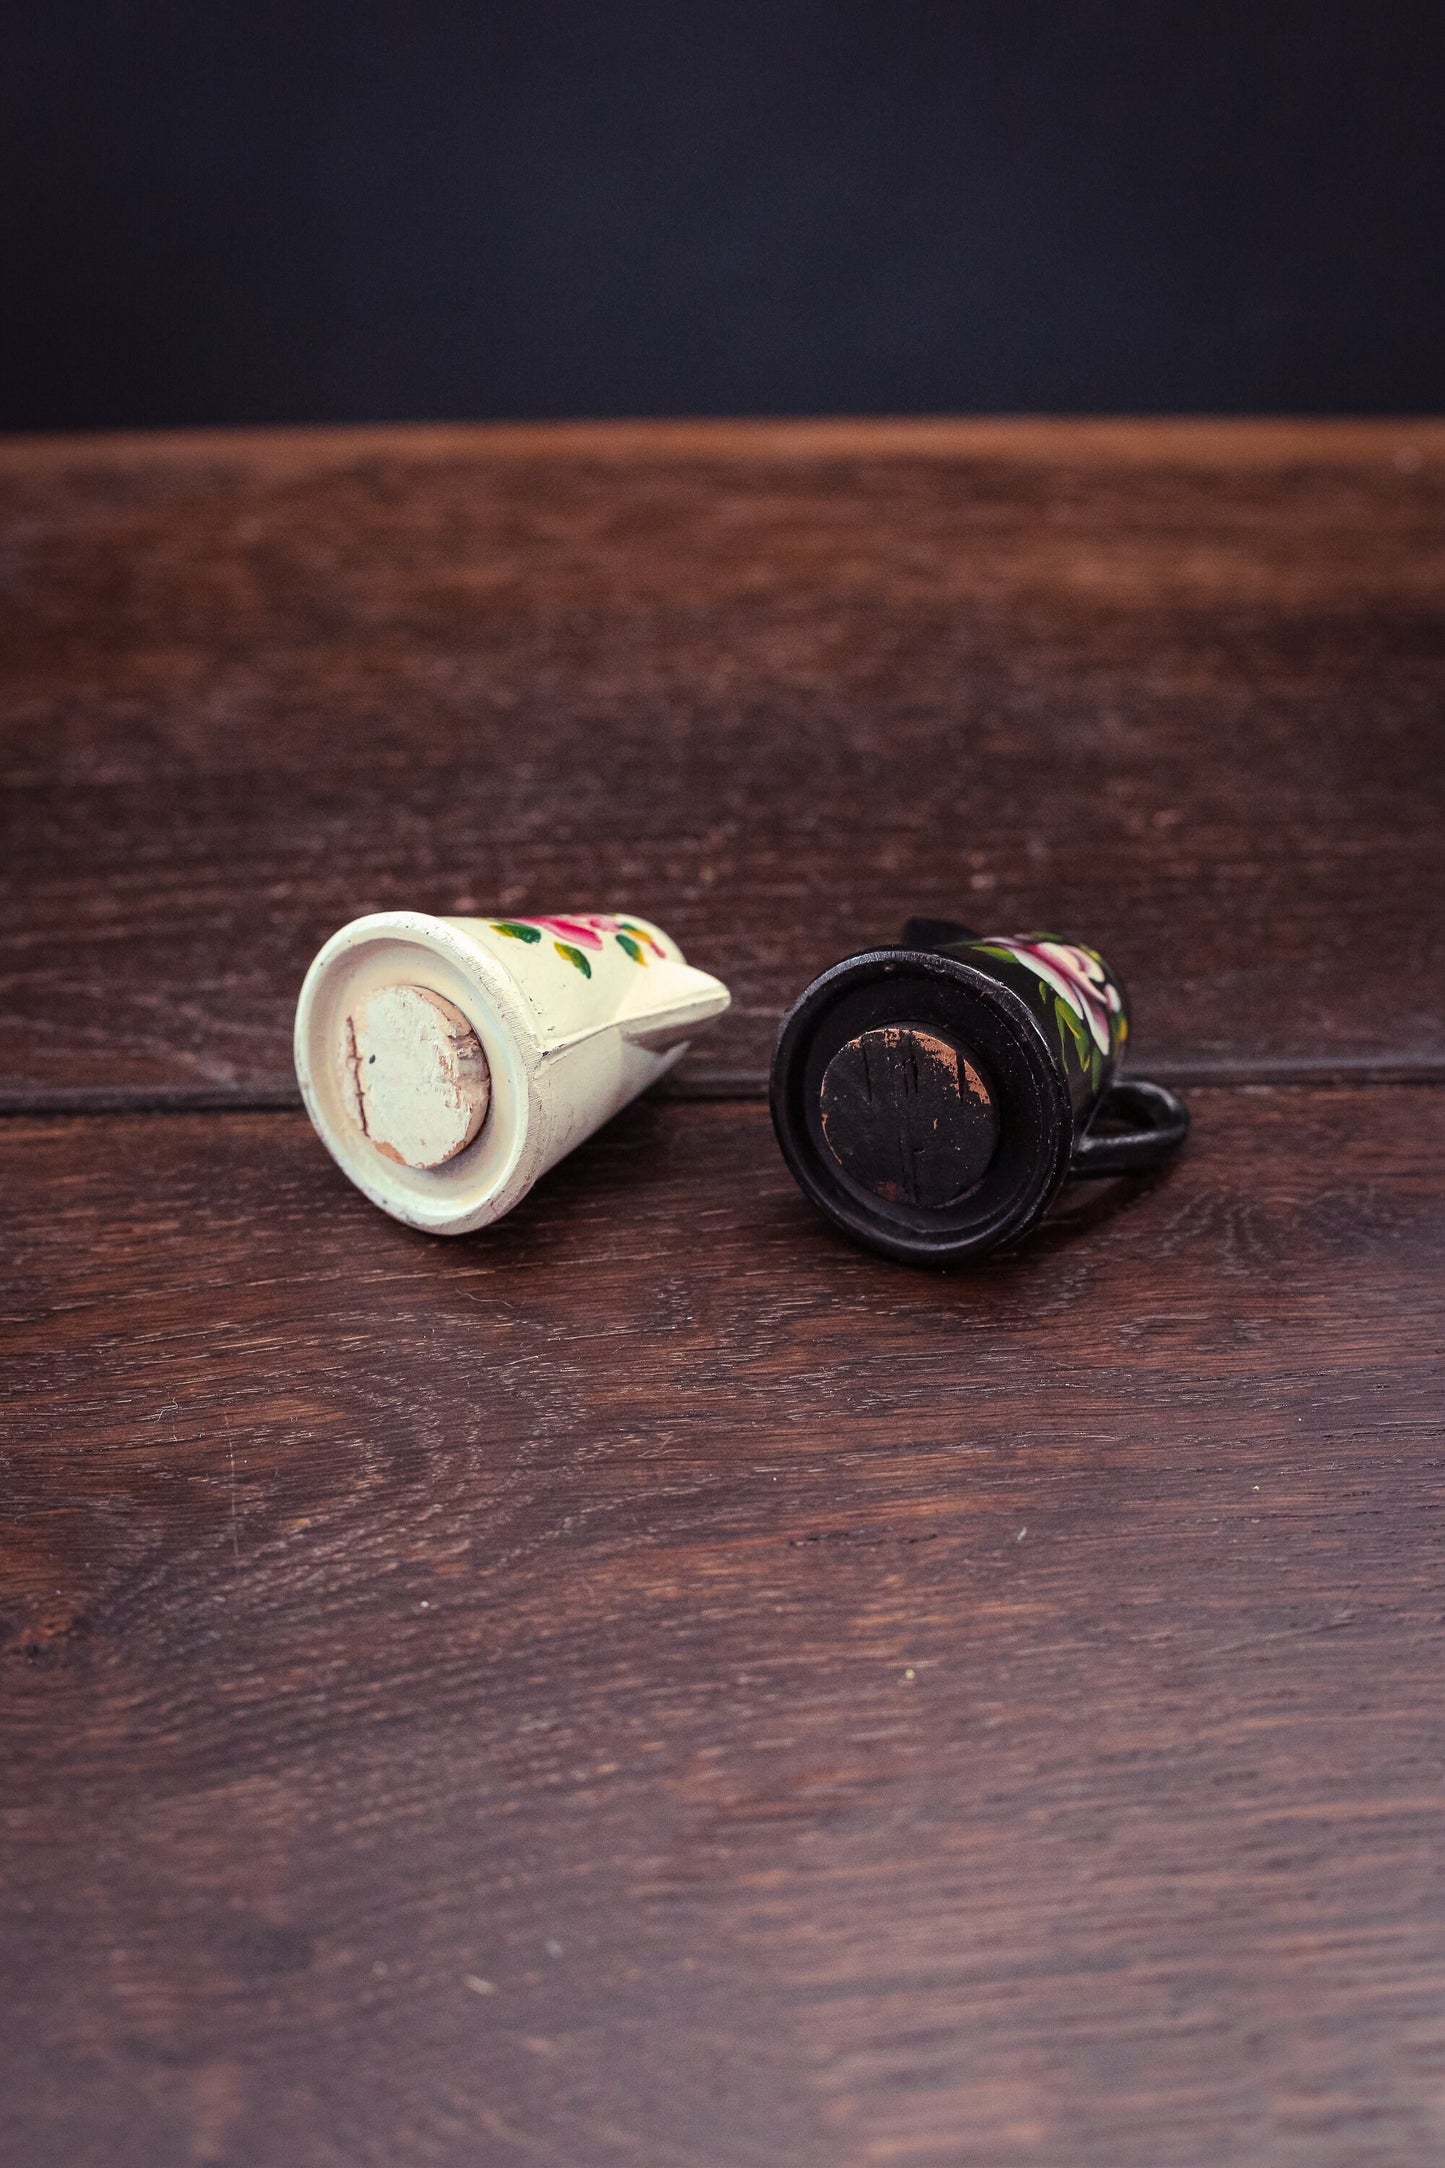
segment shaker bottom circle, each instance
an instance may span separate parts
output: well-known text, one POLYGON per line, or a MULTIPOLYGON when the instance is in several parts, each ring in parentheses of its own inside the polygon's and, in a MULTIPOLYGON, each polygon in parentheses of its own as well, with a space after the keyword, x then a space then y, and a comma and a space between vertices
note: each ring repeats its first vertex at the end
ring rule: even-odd
POLYGON ((920 951, 882 950, 847 959, 813 982, 783 1021, 773 1064, 770 1105, 781 1150, 801 1188, 843 1232, 888 1256, 921 1264, 959 1263, 1022 1234, 1040 1218, 1068 1174, 1074 1120, 1066 1086, 1027 1006, 1008 987, 961 960, 920 951))

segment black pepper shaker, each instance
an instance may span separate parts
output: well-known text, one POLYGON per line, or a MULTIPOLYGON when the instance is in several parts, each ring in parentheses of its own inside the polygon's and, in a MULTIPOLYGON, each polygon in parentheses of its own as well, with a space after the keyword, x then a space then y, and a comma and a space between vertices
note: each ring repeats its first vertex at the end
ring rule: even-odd
POLYGON ((947 1264, 973 1257, 1035 1226, 1066 1178, 1122 1173, 1153 1167, 1179 1148, 1188 1129, 1188 1111, 1166 1088, 1117 1074, 1129 1029, 1127 1001, 1117 976, 1094 949, 1045 934, 985 936, 950 921, 914 917, 904 928, 901 944, 846 958, 810 984, 783 1020, 772 1067, 771 1111, 781 1150, 800 1186, 845 1233, 904 1262, 947 1264), (1119 1127, 1094 1135, 1090 1125, 1101 1115, 1119 1127))

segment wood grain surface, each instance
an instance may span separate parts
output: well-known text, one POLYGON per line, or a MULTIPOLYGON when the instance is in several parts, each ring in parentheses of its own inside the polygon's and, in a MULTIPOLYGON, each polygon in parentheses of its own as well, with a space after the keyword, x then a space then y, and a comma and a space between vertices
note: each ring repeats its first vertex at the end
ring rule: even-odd
POLYGON ((1445 2154, 1444 1033, 1441 849, 1445 425, 944 422, 288 432, 0 445, 0 1999, 0 2168, 1437 2168, 1445 2154), (1080 1186, 1032 1241, 966 1275, 905 1270, 848 1247, 792 1188, 757 1100, 778 1012, 813 972, 915 912, 1086 935, 1129 982, 1140 1071, 1199 1080, 1185 1156, 1157 1180, 1080 1186), (428 1240, 370 1209, 287 1105, 291 1007, 309 955, 348 916, 391 903, 451 912, 623 905, 661 920, 738 998, 663 1100, 638 1103, 480 1237, 428 1240))
POLYGON ((1132 987, 1144 1059, 1165 1077, 1432 1075, 1445 1071, 1439 912, 1445 565, 1445 426, 1400 424, 872 424, 335 432, 24 443, 0 450, 0 772, 8 786, 0 866, 0 1090, 11 1107, 141 1098, 287 1099, 290 1013, 308 957, 334 928, 367 907, 534 910, 623 905, 656 918, 735 989, 735 1008, 693 1055, 682 1089, 759 1091, 778 1013, 814 971, 926 909, 1020 931, 1044 924, 1097 941, 1132 987))
POLYGON ((1199 1092, 1191 1150, 1164 1181, 1089 1204, 1015 1256, 957 1278, 891 1267, 834 1238, 790 1187, 759 1107, 639 1105, 483 1238, 437 1243, 380 1219, 291 1115, 12 1122, 0 1134, 11 1216, 3 1693, 7 2161, 87 2163, 733 2163, 1426 2164, 1445 2148, 1445 1883, 1441 1873, 1441 1273, 1445 1093, 1407 1089, 1199 1092))

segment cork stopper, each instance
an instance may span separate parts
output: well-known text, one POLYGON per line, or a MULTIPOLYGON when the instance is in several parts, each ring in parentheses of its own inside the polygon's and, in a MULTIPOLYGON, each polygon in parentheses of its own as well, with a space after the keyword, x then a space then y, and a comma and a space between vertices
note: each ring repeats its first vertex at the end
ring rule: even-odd
POLYGON ((399 1164, 419 1170, 434 1169, 452 1159, 476 1138, 487 1116, 491 1095, 490 1071, 477 1035, 458 1007, 428 988, 394 984, 357 998, 345 1017, 342 1053, 346 1107, 351 1119, 378 1152, 399 1164))
POLYGON ((823 1135, 835 1160, 858 1184, 884 1200, 936 1211, 956 1203, 982 1180, 997 1148, 1000 1124, 992 1093, 967 1050, 940 1031, 899 1024, 868 1030, 838 1049, 822 1078, 820 1111, 823 1135))

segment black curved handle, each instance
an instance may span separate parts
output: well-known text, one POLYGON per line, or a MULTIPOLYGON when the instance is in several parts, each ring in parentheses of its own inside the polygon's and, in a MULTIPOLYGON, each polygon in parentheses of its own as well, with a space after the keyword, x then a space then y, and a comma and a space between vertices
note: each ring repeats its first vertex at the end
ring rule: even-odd
POLYGON ((1127 1080, 1113 1083, 1102 1096, 1093 1118, 1103 1115, 1128 1121, 1135 1126, 1108 1135, 1085 1134, 1074 1146, 1069 1173, 1073 1178, 1090 1178, 1135 1172, 1156 1166, 1179 1148, 1188 1133, 1189 1115, 1182 1101, 1167 1088, 1144 1080, 1127 1080))

